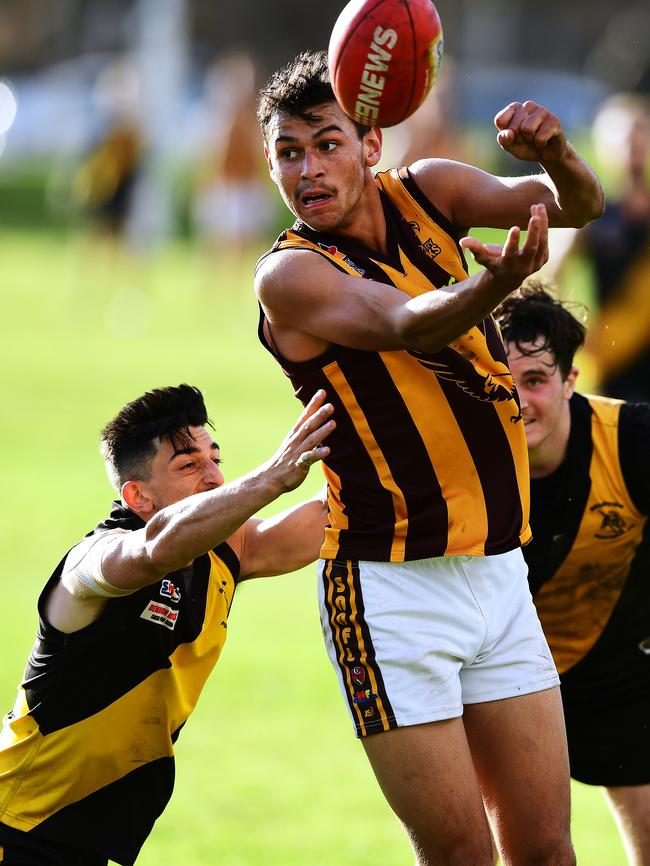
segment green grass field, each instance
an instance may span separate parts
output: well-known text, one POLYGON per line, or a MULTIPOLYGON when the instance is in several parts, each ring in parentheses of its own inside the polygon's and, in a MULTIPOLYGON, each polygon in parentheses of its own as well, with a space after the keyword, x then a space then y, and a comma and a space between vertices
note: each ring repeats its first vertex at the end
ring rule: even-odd
MULTIPOLYGON (((98 430, 124 402, 151 387, 188 381, 204 389, 229 478, 263 461, 275 448, 299 410, 286 380, 256 340, 257 312, 248 277, 206 271, 189 248, 172 247, 150 264, 109 270, 100 255, 61 235, 4 234, 0 241, 2 311, 0 327, 3 360, 0 464, 3 514, 0 553, 4 619, 0 690, 3 712, 9 709, 36 628, 35 603, 39 589, 65 550, 104 515, 112 496, 97 450, 98 430)), ((236 594, 225 651, 177 745, 177 791, 142 852, 139 864, 193 866, 411 866, 413 858, 400 826, 382 799, 350 724, 320 638, 313 567, 297 574, 244 584, 236 594)), ((626 863, 615 828, 598 790, 574 786, 574 835, 580 862, 592 866, 615 866, 626 863)), ((315 470, 302 492, 312 494, 321 485, 320 473, 315 470)))

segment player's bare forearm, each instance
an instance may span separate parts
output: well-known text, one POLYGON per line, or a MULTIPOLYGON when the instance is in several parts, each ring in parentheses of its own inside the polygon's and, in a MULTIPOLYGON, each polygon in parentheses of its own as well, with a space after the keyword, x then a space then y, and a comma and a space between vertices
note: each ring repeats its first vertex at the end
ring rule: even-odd
POLYGON ((401 318, 400 331, 402 337, 412 348, 434 353, 455 340, 491 313, 498 303, 519 286, 527 276, 537 271, 548 259, 548 221, 544 204, 532 205, 526 240, 519 249, 520 229, 516 226, 511 228, 503 247, 484 244, 469 236, 461 241, 463 247, 470 250, 479 264, 483 265, 483 270, 459 283, 410 299, 399 312, 401 318))
POLYGON ((102 563, 104 578, 117 588, 137 588, 181 567, 233 535, 252 515, 284 493, 298 486, 304 481, 311 465, 329 454, 329 447, 321 444, 336 425, 330 417, 334 408, 328 403, 324 404, 325 393, 319 390, 302 414, 274 456, 262 466, 236 481, 207 492, 195 494, 162 509, 149 520, 143 530, 127 534, 122 542, 107 553, 102 563))
POLYGON ((551 226, 581 227, 601 214, 604 207, 604 194, 598 178, 585 161, 580 158, 568 140, 558 117, 544 107, 532 101, 512 103, 497 114, 494 121, 497 129, 497 143, 516 159, 539 162, 547 173, 548 186, 554 194, 554 206, 547 205, 551 226))
POLYGON ((549 185, 555 197, 557 212, 554 216, 552 225, 576 228, 580 228, 601 215, 604 209, 604 192, 598 177, 588 164, 578 155, 570 143, 566 141, 566 152, 562 158, 546 159, 541 163, 550 181, 549 185))

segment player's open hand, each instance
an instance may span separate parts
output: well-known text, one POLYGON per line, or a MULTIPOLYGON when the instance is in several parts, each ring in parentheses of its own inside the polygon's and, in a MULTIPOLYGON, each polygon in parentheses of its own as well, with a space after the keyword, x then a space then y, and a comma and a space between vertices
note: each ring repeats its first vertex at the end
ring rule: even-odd
POLYGON ((509 291, 516 289, 529 276, 541 268, 548 259, 548 218, 545 206, 541 204, 531 205, 531 215, 527 228, 527 235, 523 245, 519 247, 521 231, 517 226, 510 228, 504 245, 484 244, 474 237, 464 237, 460 242, 462 247, 471 251, 477 263, 481 265, 505 288, 509 291))
POLYGON ((495 116, 494 123, 498 130, 497 141, 502 148, 514 157, 522 160, 542 162, 563 159, 567 148, 567 139, 558 118, 546 108, 532 101, 527 101, 523 103, 513 102, 495 116))
POLYGON ((311 466, 329 455, 331 448, 321 443, 335 428, 335 422, 331 417, 333 409, 332 403, 326 403, 326 392, 319 389, 306 407, 274 456, 267 465, 269 471, 276 476, 278 482, 285 491, 298 487, 305 479, 311 466))

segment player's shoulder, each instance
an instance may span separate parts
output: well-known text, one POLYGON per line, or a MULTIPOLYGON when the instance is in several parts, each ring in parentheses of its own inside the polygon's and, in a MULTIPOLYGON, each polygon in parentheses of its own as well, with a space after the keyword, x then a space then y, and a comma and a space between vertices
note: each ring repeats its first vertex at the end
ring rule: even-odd
POLYGON ((261 303, 271 305, 293 288, 304 292, 314 285, 314 280, 327 266, 327 262, 313 245, 297 245, 284 248, 275 249, 259 260, 255 273, 254 280, 255 291, 261 303))
POLYGON ((63 573, 76 569, 79 565, 91 555, 96 556, 102 555, 107 548, 123 539, 125 535, 132 533, 135 530, 120 527, 98 529, 86 536, 70 549, 65 559, 63 573))

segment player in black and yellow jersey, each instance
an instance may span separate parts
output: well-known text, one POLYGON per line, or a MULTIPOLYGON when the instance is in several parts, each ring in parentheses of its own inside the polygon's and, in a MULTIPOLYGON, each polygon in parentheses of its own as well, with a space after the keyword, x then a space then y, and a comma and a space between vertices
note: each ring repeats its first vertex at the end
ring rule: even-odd
POLYGON ((218 447, 211 434, 202 395, 195 387, 183 386, 154 390, 126 405, 102 432, 102 450, 109 475, 120 496, 109 516, 63 557, 39 598, 40 625, 13 711, 6 716, 0 737, 0 863, 19 866, 99 866, 111 860, 127 866, 134 863, 142 845, 171 795, 174 777, 173 744, 194 707, 225 642, 228 612, 239 580, 291 571, 315 559, 322 542, 326 508, 317 498, 263 522, 251 515, 303 481, 311 464, 330 452, 322 442, 334 426, 324 392, 316 395, 274 456, 258 469, 232 483, 224 484, 218 447))
POLYGON ((529 580, 539 615, 560 673, 572 777, 587 784, 604 786, 625 842, 631 866, 650 864, 650 526, 650 406, 575 393, 577 371, 572 359, 584 340, 585 328, 562 303, 537 284, 514 294, 497 311, 521 401, 530 457, 532 542, 523 550, 530 569, 529 580))
POLYGON ((381 155, 381 131, 358 126, 344 115, 332 95, 325 54, 304 54, 271 78, 257 105, 270 172, 296 221, 259 263, 255 283, 262 310, 259 336, 281 365, 303 404, 321 387, 335 407, 337 426, 324 467, 328 483, 329 524, 321 554, 321 614, 326 643, 353 721, 387 799, 405 824, 422 864, 492 864, 490 832, 484 806, 493 820, 504 863, 574 863, 570 839, 568 765, 557 674, 530 598, 520 545, 528 540, 528 466, 519 403, 491 310, 547 259, 547 225, 581 225, 601 213, 603 192, 597 179, 568 142, 556 117, 536 103, 512 103, 496 117, 498 143, 516 158, 542 163, 544 174, 515 179, 497 178, 471 166, 445 160, 422 160, 409 167, 372 175, 381 155), (503 248, 462 237, 471 225, 511 228, 503 248), (484 269, 469 278, 462 249, 469 249, 484 269), (520 249, 519 226, 529 231, 520 249))

